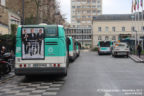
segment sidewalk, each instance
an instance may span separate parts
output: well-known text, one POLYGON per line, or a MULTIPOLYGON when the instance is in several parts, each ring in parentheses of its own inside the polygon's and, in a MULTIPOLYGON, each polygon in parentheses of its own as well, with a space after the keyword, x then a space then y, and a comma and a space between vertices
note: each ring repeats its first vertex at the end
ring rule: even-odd
POLYGON ((130 58, 134 61, 138 63, 144 63, 144 55, 141 55, 140 59, 137 55, 130 55, 130 58))
POLYGON ((9 80, 15 76, 14 70, 13 69, 10 73, 5 75, 0 78, 0 84, 5 82, 9 80))

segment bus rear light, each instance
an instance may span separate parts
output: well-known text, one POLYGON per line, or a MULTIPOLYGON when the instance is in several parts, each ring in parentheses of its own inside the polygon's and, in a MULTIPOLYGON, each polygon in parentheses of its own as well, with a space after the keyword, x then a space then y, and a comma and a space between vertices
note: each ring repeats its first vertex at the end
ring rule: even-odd
POLYGON ((26 64, 24 64, 25 69, 26 68, 26 64))
POLYGON ((60 67, 60 64, 58 64, 58 67, 60 67))
POLYGON ((20 64, 19 67, 22 68, 22 64, 20 64))
POLYGON ((56 67, 56 64, 52 65, 55 67, 56 67))

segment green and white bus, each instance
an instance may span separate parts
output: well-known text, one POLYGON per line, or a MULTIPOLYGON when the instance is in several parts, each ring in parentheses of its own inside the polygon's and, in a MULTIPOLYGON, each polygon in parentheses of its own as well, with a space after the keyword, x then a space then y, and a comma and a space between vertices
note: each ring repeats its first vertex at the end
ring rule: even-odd
POLYGON ((71 37, 69 37, 70 42, 69 47, 69 59, 70 61, 74 61, 75 60, 77 56, 76 49, 76 41, 71 37))
POLYGON ((76 52, 78 58, 80 54, 81 45, 80 42, 76 41, 76 52))
POLYGON ((19 26, 17 30, 16 41, 16 50, 15 69, 15 74, 18 75, 27 75, 25 76, 32 75, 46 75, 51 74, 49 75, 57 74, 66 76, 67 74, 68 63, 69 63, 68 57, 67 44, 66 40, 65 33, 63 26, 59 25, 47 25, 41 24, 43 25, 23 25, 19 26))

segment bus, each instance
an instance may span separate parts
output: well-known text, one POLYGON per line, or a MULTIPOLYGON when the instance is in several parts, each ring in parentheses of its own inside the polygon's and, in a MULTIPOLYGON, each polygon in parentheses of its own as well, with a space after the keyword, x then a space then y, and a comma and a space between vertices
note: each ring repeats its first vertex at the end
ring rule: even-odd
POLYGON ((76 52, 78 58, 80 54, 81 45, 77 40, 76 43, 76 52))
POLYGON ((65 36, 65 32, 63 26, 59 25, 51 25, 44 24, 40 25, 20 25, 17 30, 16 41, 16 50, 15 69, 15 74, 18 75, 23 75, 27 76, 32 75, 51 75, 58 74, 64 76, 66 76, 67 75, 68 65, 69 64, 66 38, 65 36))
POLYGON ((74 61, 75 60, 77 56, 76 49, 76 42, 72 37, 68 37, 70 41, 69 50, 69 59, 70 61, 74 61))
POLYGON ((112 48, 113 42, 111 41, 99 41, 98 44, 98 53, 99 55, 106 54, 111 54, 112 52, 112 48))

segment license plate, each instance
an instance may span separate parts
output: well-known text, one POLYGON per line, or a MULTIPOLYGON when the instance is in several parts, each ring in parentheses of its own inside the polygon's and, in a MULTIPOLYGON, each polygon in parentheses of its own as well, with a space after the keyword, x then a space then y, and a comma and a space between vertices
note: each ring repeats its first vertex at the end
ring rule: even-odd
POLYGON ((126 53, 118 53, 118 55, 126 55, 126 53))
POLYGON ((47 64, 33 64, 33 67, 47 67, 47 64))

